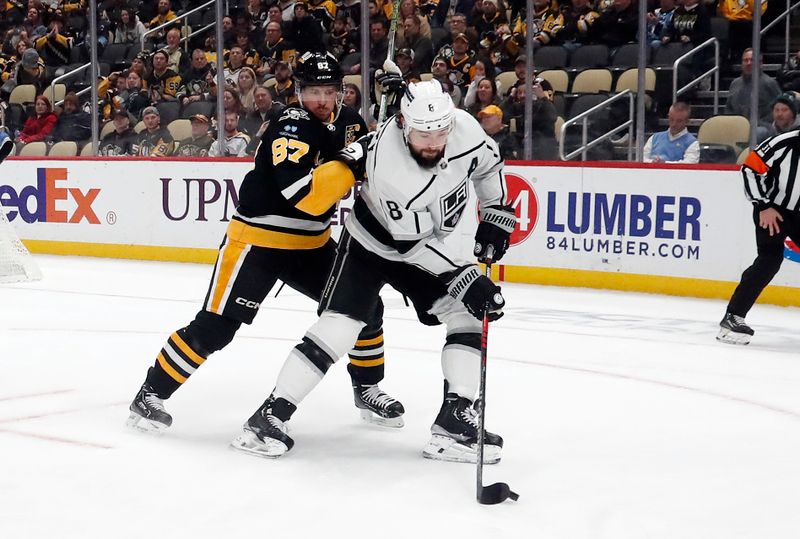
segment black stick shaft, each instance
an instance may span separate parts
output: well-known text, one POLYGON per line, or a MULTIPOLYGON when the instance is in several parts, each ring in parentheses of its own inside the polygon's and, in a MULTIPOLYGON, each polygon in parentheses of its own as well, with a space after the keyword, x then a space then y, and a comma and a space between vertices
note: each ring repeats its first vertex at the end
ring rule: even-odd
MULTIPOLYGON (((484 313, 482 323, 481 348, 480 385, 478 400, 478 420, 479 424, 478 435, 477 473, 476 482, 476 496, 480 502, 483 485, 482 477, 483 473, 485 434, 486 379, 488 347, 489 311, 489 303, 487 302, 484 313)), ((485 274, 487 278, 491 278, 491 272, 492 260, 494 253, 491 245, 487 250, 487 257, 485 269, 485 274)))

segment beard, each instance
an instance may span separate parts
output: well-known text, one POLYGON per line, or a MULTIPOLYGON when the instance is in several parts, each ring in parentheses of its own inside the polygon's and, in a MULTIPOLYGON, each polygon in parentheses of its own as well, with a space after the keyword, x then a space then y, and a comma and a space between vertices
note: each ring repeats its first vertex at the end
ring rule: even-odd
POLYGON ((416 150, 409 144, 409 150, 412 157, 421 167, 430 169, 435 167, 443 157, 445 152, 445 147, 443 147, 438 151, 434 157, 426 157, 416 150))

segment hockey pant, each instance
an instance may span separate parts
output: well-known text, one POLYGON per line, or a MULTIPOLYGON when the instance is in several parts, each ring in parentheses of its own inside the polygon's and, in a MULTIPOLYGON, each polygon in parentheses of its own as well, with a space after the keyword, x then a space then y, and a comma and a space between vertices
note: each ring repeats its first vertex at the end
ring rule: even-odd
POLYGON ((781 231, 773 236, 769 236, 769 230, 759 227, 759 211, 755 208, 753 215, 757 248, 757 256, 752 265, 743 272, 740 282, 730 300, 727 311, 738 316, 745 317, 763 290, 771 281, 779 270, 783 261, 784 245, 787 236, 796 242, 800 242, 800 212, 792 211, 781 208, 776 208, 784 219, 779 224, 781 231))
MULTIPOLYGON (((172 333, 159 353, 153 366, 149 369, 146 382, 151 385, 161 398, 169 398, 203 363, 212 353, 229 345, 242 323, 248 324, 252 322, 262 303, 278 279, 313 300, 318 302, 336 254, 336 243, 331 239, 322 248, 306 250, 289 250, 265 248, 237 242, 226 237, 221 246, 203 308, 190 324, 172 333)), ((382 322, 383 304, 378 300, 366 318, 368 321, 353 340, 356 344, 350 352, 351 362, 348 369, 355 383, 375 384, 383 379, 384 367, 382 322)))
POLYGON ((292 350, 280 372, 273 395, 286 399, 296 405, 316 386, 333 363, 343 356, 353 344, 380 300, 379 291, 387 283, 411 300, 422 323, 426 325, 446 324, 447 335, 441 356, 443 374, 450 391, 472 400, 476 399, 480 378, 480 322, 470 315, 461 303, 451 298, 443 281, 416 266, 400 262, 386 260, 368 251, 344 230, 331 276, 320 303, 320 318, 307 332, 300 343, 292 350))

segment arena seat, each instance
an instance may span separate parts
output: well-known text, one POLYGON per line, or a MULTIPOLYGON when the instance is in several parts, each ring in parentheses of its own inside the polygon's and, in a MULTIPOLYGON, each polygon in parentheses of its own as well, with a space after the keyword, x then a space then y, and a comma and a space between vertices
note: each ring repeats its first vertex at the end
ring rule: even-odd
POLYGON ((538 76, 548 81, 556 92, 566 93, 569 85, 569 77, 566 71, 559 69, 553 69, 551 70, 546 70, 538 73, 538 76))
POLYGON ((20 149, 18 156, 34 156, 47 156, 47 145, 43 142, 32 142, 25 145, 20 149))
POLYGON ((734 161, 740 150, 749 143, 750 123, 748 119, 742 116, 728 115, 720 115, 706 119, 701 125, 699 129, 697 138, 699 143, 704 144, 721 144, 728 145, 737 149, 734 159, 734 161))
POLYGON ((581 94, 605 92, 611 92, 612 77, 611 72, 607 69, 587 69, 578 73, 572 84, 571 93, 581 94))
POLYGON ((166 126, 175 141, 183 140, 190 137, 192 133, 191 126, 191 122, 187 119, 175 119, 166 126))
POLYGON ((590 68, 605 67, 609 65, 609 50, 606 45, 598 44, 593 45, 586 45, 574 50, 570 58, 569 65, 570 70, 580 70, 590 68))
POLYGON ((78 155, 78 147, 76 142, 72 141, 60 141, 52 146, 48 152, 48 156, 61 157, 73 157, 78 155))
POLYGON ((534 63, 537 69, 559 69, 565 67, 567 64, 568 55, 567 50, 560 46, 545 46, 539 48, 534 54, 534 63))

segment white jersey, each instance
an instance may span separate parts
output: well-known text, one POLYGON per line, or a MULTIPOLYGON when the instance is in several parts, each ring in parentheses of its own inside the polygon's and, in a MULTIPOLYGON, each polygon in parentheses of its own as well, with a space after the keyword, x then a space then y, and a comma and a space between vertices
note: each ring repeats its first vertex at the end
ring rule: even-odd
POLYGON ((445 154, 437 166, 429 169, 421 167, 411 155, 404 139, 402 128, 392 118, 382 125, 370 143, 366 162, 367 180, 361 188, 358 199, 344 226, 352 237, 370 251, 386 259, 413 264, 435 275, 440 275, 474 262, 461 259, 442 240, 456 228, 467 206, 469 195, 467 180, 471 180, 482 207, 505 204, 507 192, 502 159, 496 143, 486 135, 477 121, 465 111, 456 109, 453 129, 448 138, 445 154))

